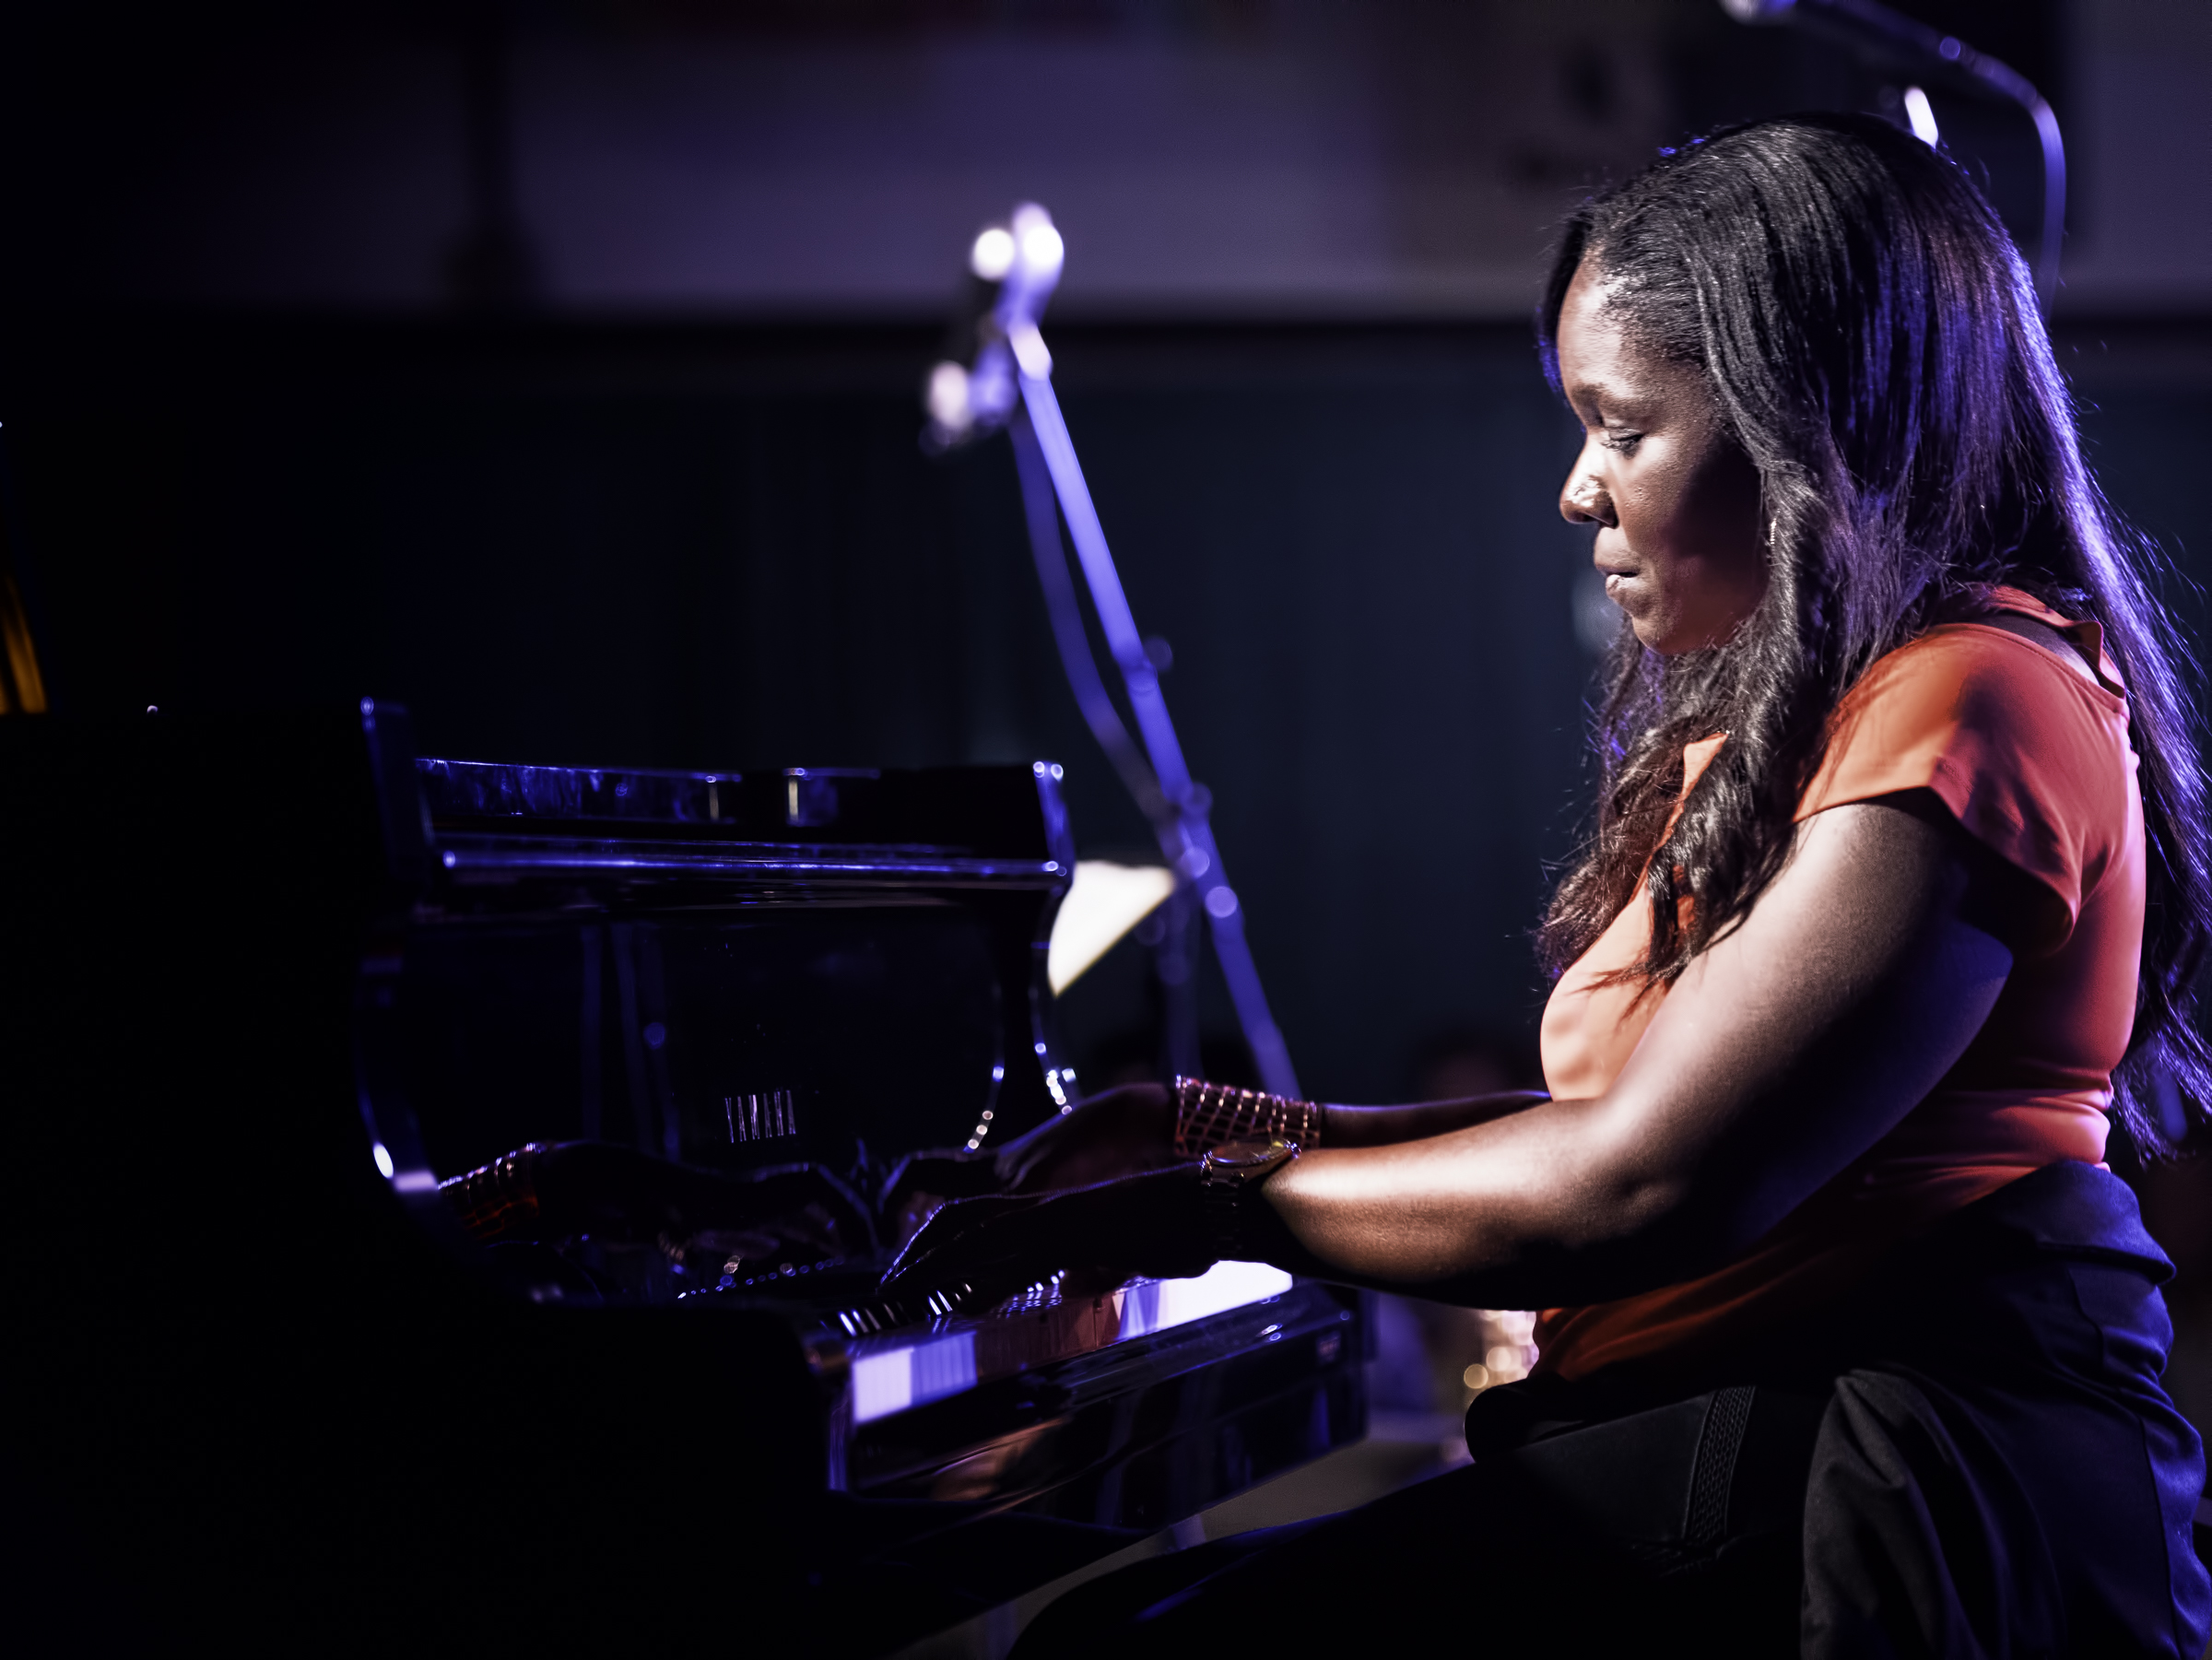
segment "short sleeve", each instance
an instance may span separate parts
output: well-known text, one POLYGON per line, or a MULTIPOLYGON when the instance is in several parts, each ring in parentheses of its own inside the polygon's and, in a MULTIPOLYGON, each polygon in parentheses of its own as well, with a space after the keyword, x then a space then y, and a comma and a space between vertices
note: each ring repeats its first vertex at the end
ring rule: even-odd
POLYGON ((2129 830, 2136 759, 2128 746, 2126 700, 2075 673, 2047 649, 2004 630, 1969 623, 1942 626, 1873 664, 1835 711, 1824 759, 1800 800, 1798 819, 1841 805, 1922 788, 1933 790, 1968 833, 2050 889, 2065 907, 2065 937, 2129 830))

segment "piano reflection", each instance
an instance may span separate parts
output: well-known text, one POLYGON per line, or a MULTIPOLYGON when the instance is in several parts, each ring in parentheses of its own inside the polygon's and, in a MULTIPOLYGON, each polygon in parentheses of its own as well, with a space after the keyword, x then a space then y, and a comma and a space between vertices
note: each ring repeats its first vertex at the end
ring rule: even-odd
POLYGON ((954 1291, 900 1307, 875 1291, 889 1254, 937 1201, 993 1188, 992 1151, 1075 1099, 1055 1026, 1053 980, 1100 948, 1099 928, 1053 930, 1077 865, 1055 766, 686 774, 418 759, 401 711, 369 703, 343 721, 17 724, 0 731, 0 848, 6 857, 5 1036, 12 1134, 18 1442, 6 1467, 12 1513, 38 1518, 34 1602, 123 1637, 330 1635, 502 1643, 736 1635, 787 1618, 825 1653, 886 1653, 1065 1573, 1365 1432, 1357 1299, 1256 1264, 1075 1297, 1051 1283, 989 1305, 954 1291))

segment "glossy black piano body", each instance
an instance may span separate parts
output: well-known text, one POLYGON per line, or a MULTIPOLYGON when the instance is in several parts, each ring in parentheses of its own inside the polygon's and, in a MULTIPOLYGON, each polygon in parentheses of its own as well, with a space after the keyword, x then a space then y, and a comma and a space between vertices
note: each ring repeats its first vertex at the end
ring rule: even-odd
POLYGON ((12 1513, 33 1519, 29 1605, 96 1631, 503 1641, 735 1631, 789 1617, 830 1652, 883 1652, 1071 1570, 1364 1432, 1357 1300, 1242 1264, 1192 1280, 912 1320, 871 1301, 879 1254, 787 1273, 695 1272, 654 1250, 485 1250, 463 1238, 436 1183, 530 1139, 596 1138, 726 1172, 809 1160, 869 1190, 909 1150, 995 1145, 1056 1112, 1075 1086, 1058 1051, 1043 951, 1074 859, 1053 768, 703 775, 418 762, 397 712, 367 706, 345 721, 14 724, 0 732, 0 854, 7 866, 0 1007, 18 1152, 11 1168, 19 1440, 5 1468, 12 1513))

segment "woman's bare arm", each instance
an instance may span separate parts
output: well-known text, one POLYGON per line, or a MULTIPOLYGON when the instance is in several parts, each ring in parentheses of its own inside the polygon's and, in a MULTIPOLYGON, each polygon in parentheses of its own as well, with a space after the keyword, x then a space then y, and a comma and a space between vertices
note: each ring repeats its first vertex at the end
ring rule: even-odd
POLYGON ((1512 1090, 1465 1098, 1385 1106, 1323 1105, 1323 1146, 1329 1148, 1373 1148, 1435 1136, 1516 1113, 1550 1100, 1542 1091, 1512 1090))
POLYGON ((1790 864, 1738 929, 1697 959, 1672 990, 1616 1085, 1596 1100, 1551 1102, 1441 1136, 1388 1147, 1318 1150, 1283 1171, 1264 1190, 1312 1268, 1365 1281, 1426 1287, 1434 1294, 1504 1306, 1606 1299, 1676 1281, 1716 1266, 1748 1244, 1866 1148, 1929 1092, 1972 1040, 2000 992, 2014 959, 1988 890, 2007 878, 1941 811, 1904 800, 1835 807, 1802 825, 1790 864))

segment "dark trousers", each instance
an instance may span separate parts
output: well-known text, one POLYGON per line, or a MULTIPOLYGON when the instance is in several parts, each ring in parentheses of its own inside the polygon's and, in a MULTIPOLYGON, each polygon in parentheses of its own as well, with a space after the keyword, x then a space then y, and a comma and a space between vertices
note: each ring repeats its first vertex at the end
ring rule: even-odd
POLYGON ((2140 1227, 2131 1194, 2107 1172, 2070 1164, 2039 1173, 1970 1208, 1909 1251, 1857 1301, 1733 1362, 1741 1381, 1685 1394, 1651 1379, 1535 1380, 1485 1395, 1469 1419, 1474 1464, 1346 1514, 1218 1541, 1093 1581, 1053 1604, 1025 1634, 1017 1655, 1302 1654, 1443 1634, 1453 1648, 1524 1640, 1549 1654, 1616 1654, 1664 1641, 1703 1654, 2176 1654, 2197 1660, 2212 1630, 2212 1584, 2191 1548, 2191 1520, 2204 1480, 2201 1443, 2158 1386, 2171 1333, 2158 1286, 2171 1269, 2140 1227))

